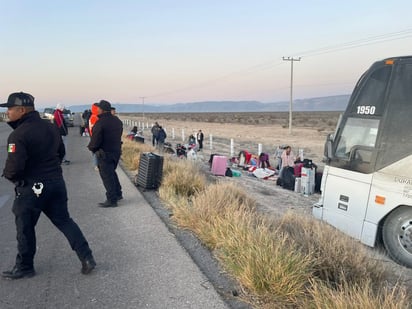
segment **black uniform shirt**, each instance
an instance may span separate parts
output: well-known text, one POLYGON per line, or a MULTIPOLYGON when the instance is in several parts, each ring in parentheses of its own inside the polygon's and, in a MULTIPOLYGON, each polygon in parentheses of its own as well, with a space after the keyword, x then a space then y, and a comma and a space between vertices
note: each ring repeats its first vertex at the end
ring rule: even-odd
POLYGON ((88 146, 89 150, 94 153, 100 149, 106 152, 117 153, 121 154, 121 138, 123 129, 123 125, 121 121, 118 117, 114 116, 109 112, 105 112, 105 113, 98 115, 99 119, 95 124, 93 128, 93 133, 90 142, 88 146))
POLYGON ((3 172, 3 176, 14 183, 22 181, 40 181, 50 179, 57 179, 62 177, 62 171, 60 163, 65 153, 64 146, 60 134, 54 125, 47 121, 42 119, 37 111, 33 111, 24 115, 21 119, 8 123, 14 130, 8 137, 7 149, 8 154, 3 172))

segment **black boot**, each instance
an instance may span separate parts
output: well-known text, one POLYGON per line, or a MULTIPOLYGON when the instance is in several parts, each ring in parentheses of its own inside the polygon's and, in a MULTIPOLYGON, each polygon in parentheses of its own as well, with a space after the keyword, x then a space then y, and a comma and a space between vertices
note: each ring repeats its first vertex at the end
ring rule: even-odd
POLYGON ((24 269, 23 269, 18 268, 20 267, 14 266, 12 270, 8 271, 4 271, 2 274, 2 277, 8 279, 15 280, 13 279, 29 278, 34 276, 35 275, 35 271, 34 268, 24 269))
POLYGON ((82 265, 81 272, 83 274, 88 274, 96 267, 96 263, 92 255, 91 255, 81 260, 82 265))
POLYGON ((107 208, 108 207, 117 207, 117 201, 112 202, 108 200, 104 201, 106 202, 99 203, 99 207, 107 208))

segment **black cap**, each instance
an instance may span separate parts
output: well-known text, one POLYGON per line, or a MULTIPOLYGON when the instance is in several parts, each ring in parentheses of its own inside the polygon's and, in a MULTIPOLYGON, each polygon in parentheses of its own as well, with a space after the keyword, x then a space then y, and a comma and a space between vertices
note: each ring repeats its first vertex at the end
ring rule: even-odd
POLYGON ((0 104, 0 107, 4 107, 23 106, 29 106, 34 107, 34 98, 31 94, 20 92, 16 92, 18 93, 13 93, 9 95, 8 100, 6 103, 0 104))
POLYGON ((110 102, 103 100, 99 101, 101 102, 95 103, 94 104, 94 105, 100 108, 104 111, 111 111, 111 106, 110 102))

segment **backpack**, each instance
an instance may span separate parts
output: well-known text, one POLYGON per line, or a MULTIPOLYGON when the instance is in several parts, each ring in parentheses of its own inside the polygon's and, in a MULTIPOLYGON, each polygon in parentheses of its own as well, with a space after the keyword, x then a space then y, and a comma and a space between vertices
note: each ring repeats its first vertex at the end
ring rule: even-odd
POLYGON ((230 177, 234 176, 233 175, 233 174, 230 168, 228 166, 225 173, 225 176, 230 177))
POLYGON ((281 184, 283 188, 294 191, 295 181, 294 170, 292 167, 288 167, 283 169, 281 177, 281 184))

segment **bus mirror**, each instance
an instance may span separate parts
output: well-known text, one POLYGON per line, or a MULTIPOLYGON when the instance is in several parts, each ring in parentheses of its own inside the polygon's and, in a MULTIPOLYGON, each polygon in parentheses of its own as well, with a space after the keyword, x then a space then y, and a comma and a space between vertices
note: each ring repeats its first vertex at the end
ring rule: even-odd
POLYGON ((326 163, 329 163, 332 157, 332 140, 330 139, 330 135, 328 135, 328 137, 324 146, 324 157, 323 161, 326 163))
POLYGON ((327 141, 329 141, 333 142, 334 140, 334 133, 329 133, 327 136, 327 141))
POLYGON ((327 156, 328 158, 332 158, 332 140, 328 140, 326 145, 327 147, 327 156))

